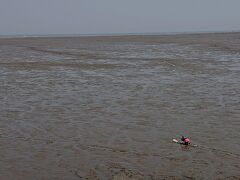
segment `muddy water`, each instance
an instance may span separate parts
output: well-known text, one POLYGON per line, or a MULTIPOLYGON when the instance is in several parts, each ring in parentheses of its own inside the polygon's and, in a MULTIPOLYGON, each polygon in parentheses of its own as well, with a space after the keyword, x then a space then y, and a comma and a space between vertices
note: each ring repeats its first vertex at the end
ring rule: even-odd
POLYGON ((0 179, 115 179, 240 179, 240 47, 240 33, 226 34, 183 35, 163 36, 83 37, 79 38, 40 38, 0 39, 0 45, 0 155, 0 179), (172 138, 177 138, 183 135, 190 136, 193 144, 197 143, 198 147, 185 147, 171 142, 172 138))

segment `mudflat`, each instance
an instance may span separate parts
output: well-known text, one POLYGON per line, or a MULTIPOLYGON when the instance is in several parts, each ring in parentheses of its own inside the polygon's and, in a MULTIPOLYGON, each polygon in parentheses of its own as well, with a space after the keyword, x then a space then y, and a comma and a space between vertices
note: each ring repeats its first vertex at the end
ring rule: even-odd
POLYGON ((13 179, 104 179, 120 180, 163 179, 240 179, 240 33, 167 35, 88 37, 3 38, 0 41, 0 179, 8 180, 13 179), (188 136, 197 147, 182 146, 172 142, 172 138, 178 138, 182 135, 188 136))

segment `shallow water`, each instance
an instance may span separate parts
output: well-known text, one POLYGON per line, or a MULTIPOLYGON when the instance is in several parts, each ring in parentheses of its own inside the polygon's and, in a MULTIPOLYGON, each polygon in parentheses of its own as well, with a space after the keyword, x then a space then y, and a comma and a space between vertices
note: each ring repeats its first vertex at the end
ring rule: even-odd
POLYGON ((0 115, 0 173, 1 179, 144 179, 240 179, 240 143, 239 138, 240 132, 240 33, 231 34, 214 34, 192 35, 152 36, 93 37, 69 38, 36 38, 0 39, 0 115), (172 138, 177 138, 183 135, 190 136, 193 144, 197 143, 198 147, 184 147, 171 142, 172 138))

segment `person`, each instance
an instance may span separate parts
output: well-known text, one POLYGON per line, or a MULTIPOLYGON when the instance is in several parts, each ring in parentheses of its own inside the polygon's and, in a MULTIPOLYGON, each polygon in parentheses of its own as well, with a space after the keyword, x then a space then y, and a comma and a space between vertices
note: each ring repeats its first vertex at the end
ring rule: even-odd
POLYGON ((181 141, 182 141, 181 144, 188 145, 190 144, 190 139, 186 137, 182 136, 181 141))

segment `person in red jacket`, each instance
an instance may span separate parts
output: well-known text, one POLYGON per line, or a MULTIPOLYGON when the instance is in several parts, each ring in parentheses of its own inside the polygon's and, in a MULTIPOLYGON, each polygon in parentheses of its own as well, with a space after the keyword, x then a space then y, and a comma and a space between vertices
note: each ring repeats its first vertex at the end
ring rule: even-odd
POLYGON ((190 144, 190 139, 186 137, 182 136, 181 141, 182 141, 181 144, 188 145, 190 144))

